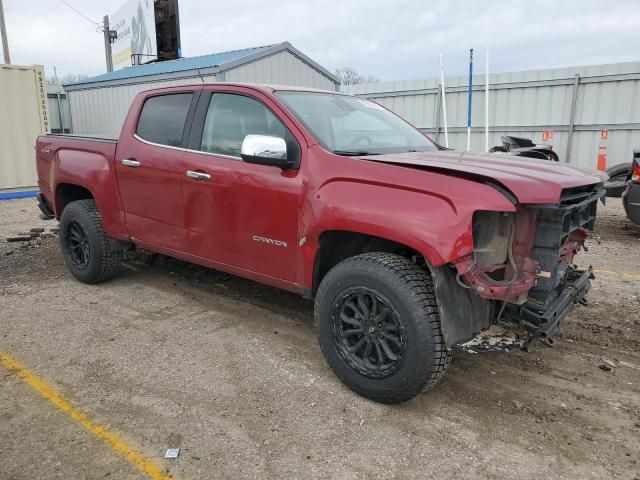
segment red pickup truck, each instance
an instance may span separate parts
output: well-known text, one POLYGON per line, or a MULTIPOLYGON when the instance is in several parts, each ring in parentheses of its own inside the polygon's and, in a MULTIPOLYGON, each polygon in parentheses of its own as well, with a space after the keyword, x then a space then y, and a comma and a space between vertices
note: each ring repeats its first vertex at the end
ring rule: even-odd
POLYGON ((595 220, 597 202, 604 194, 602 177, 560 163, 503 156, 440 151, 435 144, 407 122, 372 101, 333 92, 283 87, 213 83, 145 91, 135 98, 118 140, 64 135, 40 135, 36 146, 40 193, 38 200, 44 217, 60 219, 60 245, 68 268, 79 281, 96 284, 117 274, 125 249, 139 247, 293 291, 315 300, 315 323, 321 349, 335 374, 354 391, 378 402, 403 402, 435 384, 450 364, 452 350, 494 323, 525 330, 551 346, 554 329, 576 302, 583 302, 593 273, 575 269, 573 262, 595 220))

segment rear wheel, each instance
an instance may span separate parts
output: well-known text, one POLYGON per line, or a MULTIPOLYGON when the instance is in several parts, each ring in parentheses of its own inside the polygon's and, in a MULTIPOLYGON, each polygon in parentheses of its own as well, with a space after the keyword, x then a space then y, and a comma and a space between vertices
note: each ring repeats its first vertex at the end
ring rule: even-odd
POLYGON ((441 378, 451 361, 451 355, 444 343, 431 278, 427 271, 402 256, 385 253, 367 253, 350 258, 337 265, 325 276, 317 292, 315 308, 315 320, 321 349, 333 371, 352 390, 372 400, 385 403, 399 403, 410 399, 422 391, 430 388, 441 378))
POLYGON ((115 247, 114 243, 104 230, 100 214, 94 200, 79 200, 70 203, 66 206, 61 216, 59 230, 59 239, 65 263, 72 274, 80 281, 91 284, 108 280, 118 273, 122 262, 122 251, 115 247))

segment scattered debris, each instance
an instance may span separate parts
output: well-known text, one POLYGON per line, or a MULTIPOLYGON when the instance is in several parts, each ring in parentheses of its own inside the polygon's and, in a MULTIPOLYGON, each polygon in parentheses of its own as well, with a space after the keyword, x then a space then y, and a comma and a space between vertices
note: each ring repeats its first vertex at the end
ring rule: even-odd
POLYGON ((455 347, 469 353, 474 353, 496 351, 507 351, 516 348, 520 349, 524 348, 525 344, 528 340, 528 336, 525 331, 520 332, 508 329, 499 325, 492 325, 472 339, 464 343, 456 345, 455 347))
POLYGON ((602 362, 612 368, 617 368, 617 364, 613 361, 604 357, 601 357, 602 362))
POLYGON ((16 236, 8 237, 6 239, 7 242, 22 242, 29 241, 31 240, 31 236, 21 235, 20 236, 16 236))
POLYGON ((180 448, 169 448, 168 450, 167 448, 164 459, 177 459, 180 453, 180 448))
POLYGON ((521 410, 524 406, 525 405, 521 402, 517 400, 514 400, 513 403, 515 407, 517 410, 521 410))

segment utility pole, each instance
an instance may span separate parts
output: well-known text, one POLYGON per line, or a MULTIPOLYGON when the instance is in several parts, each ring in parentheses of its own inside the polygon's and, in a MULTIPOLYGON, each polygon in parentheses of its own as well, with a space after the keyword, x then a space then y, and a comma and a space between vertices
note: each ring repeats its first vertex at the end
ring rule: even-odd
POLYGON ((486 47, 485 56, 485 152, 489 152, 489 49, 490 48, 486 47))
POLYGON ((449 146, 448 131, 447 117, 446 102, 445 84, 444 77, 443 56, 444 55, 440 54, 440 72, 441 96, 443 117, 444 125, 445 147, 448 148, 449 146))
POLYGON ((472 89, 473 67, 473 49, 470 49, 469 58, 469 73, 468 96, 467 135, 466 151, 470 151, 472 116, 472 89))
POLYGON ((105 52, 107 71, 112 73, 113 69, 112 55, 111 46, 111 42, 112 38, 109 25, 109 18, 107 14, 103 18, 103 28, 105 48, 105 52))
POLYGON ((4 63, 9 64, 11 63, 8 43, 4 15, 3 2, 0 0, 0 36, 2 41, 3 49, 4 63))

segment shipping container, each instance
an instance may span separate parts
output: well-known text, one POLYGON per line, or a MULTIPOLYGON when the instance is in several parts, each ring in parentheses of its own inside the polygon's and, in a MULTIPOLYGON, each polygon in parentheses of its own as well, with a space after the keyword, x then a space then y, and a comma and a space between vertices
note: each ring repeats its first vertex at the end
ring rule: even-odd
POLYGON ((50 131, 48 112, 46 87, 43 67, 39 65, 26 66, 8 65, 0 65, 0 190, 33 187, 37 186, 37 176, 34 149, 36 138, 39 134, 50 131))

